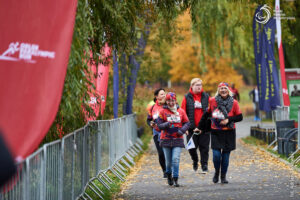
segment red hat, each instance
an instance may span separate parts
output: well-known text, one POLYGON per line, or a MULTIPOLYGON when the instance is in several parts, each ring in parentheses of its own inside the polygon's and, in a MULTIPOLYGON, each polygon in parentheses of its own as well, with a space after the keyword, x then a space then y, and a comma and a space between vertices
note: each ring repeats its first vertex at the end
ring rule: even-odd
POLYGON ((229 87, 228 83, 224 82, 222 82, 218 85, 218 89, 219 88, 224 86, 229 88, 229 87))
POLYGON ((172 92, 168 92, 165 99, 168 100, 172 100, 170 99, 176 100, 176 94, 172 92))

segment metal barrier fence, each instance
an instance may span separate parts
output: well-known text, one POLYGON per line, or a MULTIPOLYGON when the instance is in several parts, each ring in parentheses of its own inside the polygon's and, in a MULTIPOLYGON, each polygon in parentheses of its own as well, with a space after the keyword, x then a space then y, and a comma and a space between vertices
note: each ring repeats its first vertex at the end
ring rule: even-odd
POLYGON ((276 139, 275 134, 275 128, 265 128, 257 126, 251 126, 250 129, 250 134, 251 136, 264 141, 266 144, 270 144, 276 139))
POLYGON ((17 174, 1 189, 0 200, 10 200, 14 199, 21 200, 36 200, 40 199, 51 200, 65 200, 78 198, 87 199, 92 199, 89 195, 84 192, 88 186, 97 196, 102 199, 102 192, 92 181, 96 179, 109 190, 112 180, 106 175, 106 171, 110 171, 120 179, 123 180, 124 172, 124 167, 120 164, 121 162, 125 165, 129 167, 134 164, 133 157, 137 155, 141 149, 142 142, 137 137, 137 127, 135 121, 135 113, 121 118, 111 120, 91 121, 85 126, 62 138, 62 139, 46 144, 28 157, 21 163, 18 166, 17 174))

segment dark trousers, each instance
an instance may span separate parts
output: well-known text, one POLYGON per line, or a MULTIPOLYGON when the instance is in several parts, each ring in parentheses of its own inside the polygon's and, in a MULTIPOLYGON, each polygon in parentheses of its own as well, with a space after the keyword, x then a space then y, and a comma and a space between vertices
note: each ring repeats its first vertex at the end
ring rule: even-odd
MULTIPOLYGON (((195 146, 195 148, 191 149, 189 149, 189 153, 193 162, 197 162, 197 164, 199 160, 198 158, 197 149, 199 149, 200 153, 201 160, 200 161, 202 168, 208 165, 209 152, 210 134, 211 133, 202 133, 199 135, 195 135, 194 134, 193 139, 195 146)), ((194 132, 190 131, 188 136, 187 139, 188 140, 190 139, 193 133, 194 132)))
POLYGON ((165 158, 164 153, 162 148, 159 144, 158 137, 158 135, 155 135, 153 138, 153 140, 155 144, 157 150, 159 161, 161 167, 163 172, 167 171, 166 170, 165 158))

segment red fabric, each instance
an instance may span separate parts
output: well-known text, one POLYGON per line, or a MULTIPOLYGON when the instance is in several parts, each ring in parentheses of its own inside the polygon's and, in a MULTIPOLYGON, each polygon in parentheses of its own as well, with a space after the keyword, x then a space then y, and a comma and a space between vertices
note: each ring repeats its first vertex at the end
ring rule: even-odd
POLYGON ((46 134, 54 119, 61 99, 68 62, 76 11, 77 1, 71 0, 62 1, 60 0, 24 0, 20 1, 2 1, 0 8, 0 99, 0 127, 4 133, 4 138, 14 156, 17 160, 21 160, 34 151, 46 134))
POLYGON ((106 42, 104 49, 103 47, 101 55, 104 55, 102 59, 107 61, 103 62, 105 63, 100 63, 100 65, 98 67, 98 72, 96 90, 99 92, 101 105, 101 115, 103 115, 106 104, 106 100, 108 83, 109 73, 110 59, 109 59, 111 56, 111 49, 106 42))
POLYGON ((170 122, 170 128, 165 130, 162 130, 161 133, 161 139, 179 138, 183 138, 183 135, 178 135, 178 129, 182 127, 184 123, 188 122, 189 121, 187 116, 185 112, 182 108, 178 108, 177 110, 177 114, 173 113, 173 112, 166 108, 163 109, 159 111, 159 118, 164 122, 170 122))
MULTIPOLYGON (((89 113, 84 110, 85 116, 86 121, 94 120, 98 117, 100 108, 101 106, 101 115, 103 115, 106 103, 106 98, 108 82, 109 70, 109 65, 111 50, 107 44, 102 48, 102 53, 101 51, 102 56, 106 62, 102 64, 103 63, 98 63, 98 71, 97 73, 97 68, 94 62, 88 62, 88 68, 89 72, 86 73, 87 76, 90 82, 94 84, 96 86, 95 90, 91 85, 88 86, 91 92, 89 92, 90 99, 89 103, 89 107, 93 109, 95 116, 89 115, 89 113)), ((90 58, 92 59, 93 57, 92 52, 90 52, 90 58)))
POLYGON ((285 72, 285 67, 283 51, 282 44, 281 42, 278 50, 279 54, 280 69, 281 77, 282 88, 283 100, 283 101, 284 106, 290 106, 290 102, 288 92, 286 79, 285 72))
POLYGON ((172 100, 170 99, 175 100, 176 100, 176 94, 171 92, 169 92, 168 94, 167 92, 166 99, 167 100, 172 100))
MULTIPOLYGON (((212 113, 212 118, 214 118, 214 114, 217 114, 222 115, 221 111, 219 111, 217 107, 217 103, 215 99, 215 97, 214 97, 210 99, 209 104, 208 111, 206 112, 212 113)), ((239 106, 238 102, 235 100, 234 99, 233 104, 231 111, 228 113, 228 117, 236 116, 237 115, 242 114, 242 113, 239 106)), ((220 130, 220 128, 217 127, 215 123, 214 124, 212 119, 211 127, 212 129, 216 129, 220 130)), ((222 130, 229 130, 230 128, 223 126, 221 129, 222 130)), ((234 124, 234 128, 235 130, 235 126, 234 124)))
MULTIPOLYGON (((162 109, 163 111, 163 106, 158 103, 158 101, 155 101, 157 102, 153 105, 153 109, 152 107, 152 105, 149 111, 148 112, 148 116, 149 114, 148 118, 155 120, 159 117, 159 113, 162 109), (152 111, 151 109, 152 108, 152 111)), ((155 130, 160 132, 160 128, 159 130, 157 126, 153 127, 155 128, 155 130)))
POLYGON ((218 85, 219 89, 221 87, 229 87, 229 85, 227 83, 223 82, 222 82, 218 85))
MULTIPOLYGON (((202 109, 198 108, 195 108, 194 113, 194 117, 195 125, 197 126, 201 119, 203 114, 204 113, 202 109)), ((201 99, 203 91, 203 88, 199 94, 194 94, 191 88, 190 88, 189 92, 191 93, 195 102, 197 101, 201 103, 201 99)), ((181 106, 181 107, 186 113, 186 99, 184 95, 183 100, 181 106)))
POLYGON ((232 97, 235 99, 237 99, 237 95, 239 94, 238 90, 235 88, 231 88, 230 86, 230 89, 234 96, 232 97))

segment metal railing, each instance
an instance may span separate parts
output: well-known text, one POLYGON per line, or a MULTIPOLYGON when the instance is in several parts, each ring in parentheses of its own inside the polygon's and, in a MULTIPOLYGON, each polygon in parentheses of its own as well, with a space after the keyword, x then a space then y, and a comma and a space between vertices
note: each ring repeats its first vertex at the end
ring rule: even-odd
POLYGON ((92 199, 85 191, 89 187, 100 199, 102 192, 92 181, 96 179, 109 190, 112 180, 105 174, 109 170, 120 179, 124 181, 123 176, 124 165, 129 167, 134 164, 133 158, 141 149, 142 142, 137 137, 137 127, 135 121, 135 113, 121 118, 111 120, 91 121, 85 126, 64 137, 60 140, 48 143, 26 158, 23 162, 18 164, 17 169, 17 174, 1 189, 0 196, 0 200, 10 200, 14 199, 21 200, 36 200, 40 199, 51 200, 64 200, 80 198, 85 199, 92 199))

